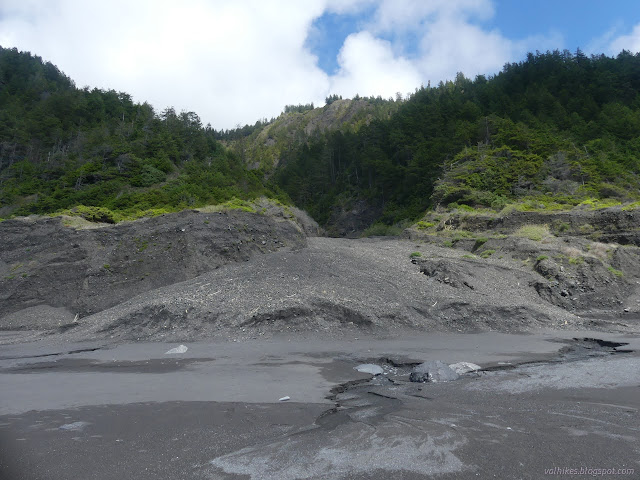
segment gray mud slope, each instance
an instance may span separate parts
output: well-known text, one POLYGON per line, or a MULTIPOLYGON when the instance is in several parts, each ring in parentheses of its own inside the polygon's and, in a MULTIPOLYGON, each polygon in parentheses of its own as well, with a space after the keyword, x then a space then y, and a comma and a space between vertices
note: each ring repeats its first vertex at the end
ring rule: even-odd
MULTIPOLYGON (((560 212, 512 212, 504 215, 460 214, 434 216, 431 229, 410 228, 405 231, 406 236, 417 242, 424 242, 467 252, 462 256, 481 262, 487 259, 503 259, 502 264, 509 268, 520 268, 538 274, 532 276, 532 284, 542 300, 579 315, 597 318, 626 317, 638 318, 640 311, 640 239, 640 210, 624 210, 619 207, 596 210, 577 209, 560 212), (525 227, 535 227, 540 237, 530 237, 519 230, 525 227)), ((458 262, 419 258, 414 260, 426 275, 462 288, 472 288, 458 262)))
POLYGON ((307 248, 296 251, 283 251, 252 258, 249 262, 229 265, 191 280, 136 297, 124 303, 81 320, 78 326, 66 333, 71 338, 105 338, 143 340, 191 340, 210 336, 238 339, 268 336, 281 332, 330 335, 337 338, 362 332, 392 333, 415 329, 433 331, 528 331, 538 328, 601 328, 631 332, 635 325, 612 320, 600 323, 585 319, 542 298, 534 286, 543 278, 534 269, 509 260, 465 258, 459 250, 400 240, 377 239, 357 240, 309 238, 307 248), (410 255, 418 247, 429 263, 411 261, 410 255))
POLYGON ((239 211, 200 213, 196 211, 183 212, 93 229, 77 229, 66 226, 63 218, 26 218, 4 221, 0 226, 0 329, 41 328, 46 329, 71 323, 76 315, 82 317, 119 304, 137 295, 192 278, 231 262, 247 261, 253 254, 300 248, 306 245, 306 236, 298 224, 282 218, 239 211))
MULTIPOLYGON (((585 208, 575 208, 571 210, 559 211, 515 211, 502 215, 471 214, 465 213, 452 215, 446 219, 446 227, 454 229, 458 228, 476 232, 491 232, 495 234, 511 234, 524 225, 548 225, 557 237, 583 237, 607 243, 612 243, 640 246, 640 209, 625 210, 619 206, 593 210, 585 208)), ((442 230, 444 226, 444 220, 437 230, 442 230)), ((434 211, 431 216, 440 217, 434 211)))

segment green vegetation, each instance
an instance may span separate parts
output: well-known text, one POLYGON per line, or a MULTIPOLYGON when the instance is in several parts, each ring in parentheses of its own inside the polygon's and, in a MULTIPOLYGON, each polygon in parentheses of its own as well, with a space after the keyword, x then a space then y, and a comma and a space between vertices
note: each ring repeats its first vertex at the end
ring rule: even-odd
POLYGON ((243 162, 216 140, 217 133, 209 126, 204 126, 194 112, 177 113, 170 107, 158 115, 148 103, 136 104, 127 93, 79 88, 53 65, 27 53, 0 48, 0 197, 0 206, 16 215, 62 213, 83 218, 91 222, 114 222, 204 205, 247 200, 264 195, 289 201, 286 195, 256 172, 249 171, 243 162))
POLYGON ((488 238, 486 237, 477 237, 473 248, 475 250, 479 248, 483 245, 488 241, 488 238))
POLYGON ((436 224, 432 222, 420 221, 419 220, 416 224, 416 228, 420 230, 424 230, 435 226, 436 224))
POLYGON ((588 57, 579 51, 575 53, 554 51, 540 54, 529 54, 525 61, 505 65, 504 70, 494 77, 477 76, 473 81, 460 74, 452 81, 418 89, 387 118, 378 118, 354 131, 336 131, 314 136, 306 143, 286 154, 286 162, 276 173, 277 182, 298 205, 308 210, 321 223, 326 222, 333 207, 339 205, 345 195, 364 200, 384 210, 379 221, 389 225, 406 218, 419 219, 426 209, 437 207, 462 210, 483 208, 498 211, 508 207, 525 210, 557 210, 571 208, 586 200, 599 207, 638 200, 640 183, 640 142, 636 133, 640 130, 640 55, 623 52, 614 59, 601 55, 588 57))
POLYGON ((456 242, 465 239, 471 239, 475 238, 475 234, 472 232, 466 230, 460 229, 456 229, 458 230, 452 230, 448 232, 447 233, 452 236, 454 242, 456 242))
POLYGON ((571 226, 568 223, 560 221, 558 222, 554 222, 551 227, 554 233, 563 233, 569 230, 571 226))
POLYGON ((403 229, 397 226, 393 225, 386 225, 381 223, 377 223, 367 228, 362 234, 362 237, 381 236, 399 236, 403 234, 403 229))
POLYGON ((640 208, 640 201, 638 201, 626 205, 623 207, 622 208, 623 211, 633 210, 639 208, 640 208))
POLYGON ((138 252, 141 253, 146 250, 149 246, 148 241, 138 237, 134 237, 133 240, 134 243, 138 252))
MULTIPOLYGON (((31 54, 0 48, 0 206, 5 216, 61 212, 92 222, 108 223, 208 205, 256 211, 249 201, 263 195, 304 208, 323 225, 330 221, 333 212, 360 200, 382 213, 363 235, 400 235, 403 220, 417 221, 416 228, 424 231, 437 225, 424 216, 426 209, 455 210, 458 214, 481 215, 525 211, 551 211, 576 207, 596 209, 619 205, 628 210, 640 206, 640 55, 624 51, 615 58, 556 51, 528 55, 525 61, 507 64, 496 76, 468 79, 459 73, 454 80, 418 88, 406 98, 355 98, 349 101, 332 94, 321 109, 309 105, 288 105, 280 117, 229 131, 215 131, 193 112, 177 112, 171 107, 157 114, 148 103, 134 103, 127 93, 86 88, 80 89, 55 66, 31 54)), ((519 232, 528 238, 543 239, 547 232, 519 232)), ((552 227, 558 234, 570 227, 560 225, 552 227)))
POLYGON ((256 212, 254 205, 247 201, 235 197, 225 202, 220 204, 221 209, 236 210, 240 210, 252 213, 256 212))
POLYGON ((485 259, 489 257, 495 253, 495 250, 489 249, 481 252, 479 255, 481 258, 485 259))
POLYGON ((611 207, 621 205, 621 202, 618 200, 612 199, 606 198, 608 199, 589 199, 585 200, 578 205, 583 206, 588 208, 591 210, 597 210, 611 207))
POLYGON ((550 233, 548 225, 530 225, 522 225, 515 233, 516 236, 527 238, 534 241, 540 241, 544 238, 550 235, 550 233))
POLYGON ((536 258, 536 262, 540 262, 545 260, 549 258, 547 255, 541 255, 536 258))
POLYGON ((79 205, 70 209, 57 212, 54 215, 78 216, 90 222, 101 223, 115 223, 118 221, 122 220, 122 217, 105 207, 79 205))
POLYGON ((580 256, 577 256, 573 257, 569 257, 568 262, 569 260, 569 264, 574 265, 580 265, 584 263, 584 257, 580 256))
POLYGON ((617 277, 621 277, 625 275, 624 274, 621 270, 618 270, 611 266, 607 267, 608 271, 617 277))
POLYGON ((411 258, 421 257, 422 256, 421 252, 415 251, 417 252, 412 252, 410 255, 411 258))

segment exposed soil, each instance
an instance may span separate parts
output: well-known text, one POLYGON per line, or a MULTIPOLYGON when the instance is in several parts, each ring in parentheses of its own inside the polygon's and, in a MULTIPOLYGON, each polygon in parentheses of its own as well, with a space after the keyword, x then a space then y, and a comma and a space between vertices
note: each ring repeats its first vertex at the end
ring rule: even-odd
MULTIPOLYGON (((7 247, 2 253, 2 297, 0 305, 0 324, 4 330, 27 329, 60 334, 70 339, 191 340, 210 337, 237 340, 287 334, 339 338, 348 333, 397 334, 408 330, 468 332, 482 331, 525 332, 540 328, 581 329, 633 332, 640 330, 640 247, 599 242, 585 236, 560 236, 550 234, 537 241, 513 234, 494 235, 478 240, 412 233, 413 239, 374 238, 353 240, 306 236, 299 223, 274 216, 238 212, 210 213, 187 212, 93 230, 77 230, 66 227, 60 219, 16 220, 0 223, 0 235, 7 247)), ((3 337, 5 342, 24 341, 25 335, 3 337)), ((593 223, 593 214, 579 214, 593 223)))
POLYGON ((97 228, 74 228, 78 219, 32 217, 5 221, 0 224, 0 240, 3 246, 0 252, 0 329, 49 329, 71 324, 77 319, 119 304, 137 295, 192 278, 230 263, 247 261, 253 255, 285 249, 298 249, 306 246, 306 234, 298 223, 274 216, 235 211, 200 213, 195 211, 184 212, 97 228))

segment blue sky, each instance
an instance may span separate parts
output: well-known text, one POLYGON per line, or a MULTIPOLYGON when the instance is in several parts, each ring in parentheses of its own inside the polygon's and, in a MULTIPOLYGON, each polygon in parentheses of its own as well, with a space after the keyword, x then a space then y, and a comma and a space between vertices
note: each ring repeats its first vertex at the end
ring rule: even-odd
MULTIPOLYGON (((574 53, 578 48, 587 53, 612 53, 606 51, 607 39, 630 33, 635 25, 640 24, 640 0, 616 0, 607 2, 602 0, 539 0, 531 1, 509 0, 494 0, 494 17, 473 22, 487 29, 500 31, 505 37, 515 40, 538 36, 550 37, 557 41, 551 46, 546 45, 537 49, 567 49, 574 53)), ((339 68, 337 56, 346 38, 351 34, 365 28, 376 12, 372 3, 361 11, 343 14, 328 11, 313 21, 313 27, 307 41, 307 45, 318 58, 318 65, 329 74, 334 74, 339 68)), ((410 56, 416 54, 414 38, 406 38, 404 53, 410 56)), ((392 35, 383 36, 389 40, 392 35)))
MULTIPOLYGON (((550 0, 518 1, 500 0, 496 2, 495 16, 491 24, 502 31, 505 36, 512 38, 543 33, 554 33, 562 36, 563 44, 557 48, 565 48, 573 52, 578 48, 585 51, 590 50, 594 41, 603 37, 610 33, 619 35, 631 32, 633 26, 640 22, 640 3, 636 0, 550 0)), ((610 53, 608 52, 593 51, 589 53, 610 53)))
POLYGON ((399 93, 405 97, 421 85, 454 78, 458 71, 470 78, 498 73, 505 63, 523 60, 528 51, 581 48, 585 53, 615 55, 622 49, 640 52, 640 0, 360 0, 150 0, 112 0, 108 2, 72 0, 0 0, 0 45, 32 52, 56 65, 79 85, 128 92, 137 101, 148 101, 159 111, 169 106, 198 113, 204 122, 218 129, 231 128, 280 115, 285 105, 313 102, 320 106, 329 94, 394 97, 399 93))

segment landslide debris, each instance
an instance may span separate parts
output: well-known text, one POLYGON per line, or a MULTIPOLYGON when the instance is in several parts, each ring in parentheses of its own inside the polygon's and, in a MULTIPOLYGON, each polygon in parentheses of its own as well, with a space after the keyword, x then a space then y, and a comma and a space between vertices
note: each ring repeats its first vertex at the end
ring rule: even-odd
POLYGON ((604 318, 636 318, 640 309, 640 243, 639 239, 640 211, 615 207, 597 210, 576 209, 558 212, 526 212, 514 211, 503 215, 478 212, 465 212, 433 213, 404 232, 411 239, 463 252, 461 261, 417 257, 413 259, 425 275, 460 290, 481 288, 485 281, 487 269, 519 269, 526 277, 521 277, 528 287, 533 287, 542 301, 584 317, 592 317, 596 322, 604 318))
MULTIPOLYGON (((12 219, 0 223, 0 329, 47 329, 64 326, 73 327, 79 319, 119 304, 137 295, 193 278, 229 263, 246 261, 254 255, 286 249, 298 249, 305 246, 307 235, 314 231, 313 221, 289 213, 285 215, 271 205, 265 205, 262 214, 233 210, 206 213, 192 210, 113 225, 89 224, 70 217, 31 217, 12 219), (74 228, 78 225, 91 228, 74 228)), ((151 315, 155 322, 162 318, 162 310, 151 315)))
POLYGON ((159 289, 80 320, 80 325, 67 333, 73 338, 110 338, 121 340, 191 341, 208 337, 235 340, 270 337, 281 334, 332 338, 357 337, 362 334, 394 335, 413 330, 468 332, 488 330, 519 332, 540 328, 574 328, 582 326, 582 319, 560 307, 542 301, 530 283, 538 274, 517 266, 484 265, 480 263, 467 264, 458 251, 429 245, 418 247, 428 256, 468 265, 471 274, 483 278, 476 289, 457 288, 422 274, 419 266, 411 262, 409 254, 416 247, 415 243, 399 239, 370 239, 352 240, 317 237, 308 239, 308 248, 292 251, 280 251, 252 258, 247 262, 230 264, 190 280, 159 289))
POLYGON ((280 334, 335 338, 360 334, 395 335, 414 330, 466 332, 487 331, 524 332, 542 328, 637 332, 640 325, 640 247, 601 242, 587 236, 560 236, 546 226, 522 222, 503 233, 455 229, 430 232, 416 228, 406 231, 410 239, 390 238, 346 239, 306 236, 318 232, 286 217, 235 212, 187 212, 126 224, 86 230, 69 229, 61 219, 23 219, 0 223, 0 231, 11 247, 1 253, 3 273, 2 328, 56 329, 70 339, 192 341, 209 337, 232 340, 269 337, 280 334))

